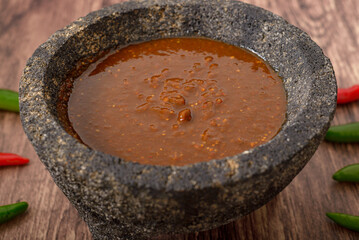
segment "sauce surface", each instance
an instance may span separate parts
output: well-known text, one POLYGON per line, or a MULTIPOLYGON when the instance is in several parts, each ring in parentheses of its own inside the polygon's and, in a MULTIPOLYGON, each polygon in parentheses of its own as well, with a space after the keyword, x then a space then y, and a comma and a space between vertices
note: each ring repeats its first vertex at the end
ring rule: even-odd
POLYGON ((170 38, 151 41, 127 46, 108 54, 91 65, 74 81, 72 91, 68 103, 68 116, 73 128, 81 140, 90 147, 131 161, 156 165, 184 165, 232 156, 266 142, 276 135, 285 120, 286 104, 286 97, 282 81, 273 70, 262 60, 246 50, 220 42, 201 38, 170 38))

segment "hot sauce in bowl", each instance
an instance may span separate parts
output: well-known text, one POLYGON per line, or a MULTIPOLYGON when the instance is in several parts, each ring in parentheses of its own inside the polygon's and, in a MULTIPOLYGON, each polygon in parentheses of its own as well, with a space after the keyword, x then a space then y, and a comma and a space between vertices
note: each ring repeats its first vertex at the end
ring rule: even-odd
POLYGON ((277 134, 285 120, 286 106, 286 97, 282 80, 270 66, 254 54, 244 49, 217 41, 201 38, 169 38, 134 44, 122 48, 109 53, 92 64, 73 81, 72 91, 67 104, 68 117, 74 131, 82 142, 90 147, 128 160, 145 164, 162 165, 184 165, 232 156, 266 142, 277 134))

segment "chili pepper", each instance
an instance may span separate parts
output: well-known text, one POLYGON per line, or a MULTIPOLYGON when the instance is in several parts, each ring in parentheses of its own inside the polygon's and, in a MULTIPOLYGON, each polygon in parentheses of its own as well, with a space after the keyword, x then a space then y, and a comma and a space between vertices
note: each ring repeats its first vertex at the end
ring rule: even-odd
POLYGON ((345 167, 339 170, 332 176, 334 180, 336 180, 342 182, 359 182, 359 164, 354 164, 346 166, 345 167))
POLYGON ((339 225, 354 231, 359 231, 359 216, 349 215, 350 214, 336 213, 326 213, 327 217, 328 217, 336 223, 339 224, 339 225))
POLYGON ((29 159, 21 157, 21 156, 15 154, 9 153, 0 153, 0 166, 20 165, 23 165, 28 163, 29 161, 29 159))
POLYGON ((18 97, 19 99, 18 93, 14 91, 4 89, 0 89, 0 109, 9 111, 18 112, 19 112, 19 102, 18 97))
POLYGON ((337 101, 338 104, 342 104, 351 102, 355 101, 359 99, 359 85, 353 85, 353 86, 343 89, 345 88, 338 88, 337 101))
POLYGON ((352 123, 341 125, 334 126, 330 127, 326 134, 325 139, 329 141, 338 142, 359 142, 359 122, 355 122, 353 123, 352 123))
POLYGON ((6 222, 15 217, 23 213, 27 210, 28 206, 28 203, 26 202, 20 202, 16 203, 7 205, 0 206, 0 224, 6 222))

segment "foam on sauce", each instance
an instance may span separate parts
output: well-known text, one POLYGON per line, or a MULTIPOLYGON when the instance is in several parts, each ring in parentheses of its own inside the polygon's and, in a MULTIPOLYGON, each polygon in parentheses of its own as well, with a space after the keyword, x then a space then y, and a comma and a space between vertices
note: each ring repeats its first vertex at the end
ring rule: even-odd
POLYGON ((170 38, 134 44, 112 52, 88 67, 74 82, 67 109, 69 119, 75 132, 81 140, 90 147, 122 158, 129 161, 158 165, 183 165, 231 156, 267 142, 276 135, 285 120, 286 98, 282 80, 265 62, 249 51, 220 42, 201 38, 170 38))

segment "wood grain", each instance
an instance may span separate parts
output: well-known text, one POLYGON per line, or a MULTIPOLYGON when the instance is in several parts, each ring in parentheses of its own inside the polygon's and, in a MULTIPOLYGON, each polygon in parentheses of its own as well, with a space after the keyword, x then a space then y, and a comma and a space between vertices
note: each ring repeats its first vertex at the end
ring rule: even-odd
MULTIPOLYGON (((359 144, 333 144, 324 142, 304 169, 287 188, 265 206, 237 221, 213 230, 185 235, 161 236, 161 240, 176 239, 181 240, 248 239, 359 239, 359 234, 337 226, 325 217, 325 211, 337 211, 359 215, 359 184, 339 184, 330 179, 333 172, 348 164, 359 162, 359 144)), ((54 183, 34 152, 22 129, 19 116, 13 113, 0 112, 0 151, 18 153, 31 159, 31 164, 23 167, 8 167, 0 169, 0 205, 27 200, 30 205, 28 212, 23 216, 0 226, 0 239, 92 239, 87 226, 54 183)), ((0 0, 0 87, 17 90, 20 77, 27 59, 32 55, 33 51, 53 33, 79 17, 118 1, 84 0, 58 0, 54 1, 38 0, 0 0)), ((272 11, 308 33, 323 49, 324 53, 332 60, 339 86, 346 87, 359 82, 359 13, 359 2, 354 0, 347 1, 333 0, 267 0, 250 0, 245 1, 272 11)), ((338 107, 333 124, 338 124, 359 120, 359 102, 338 107)))

